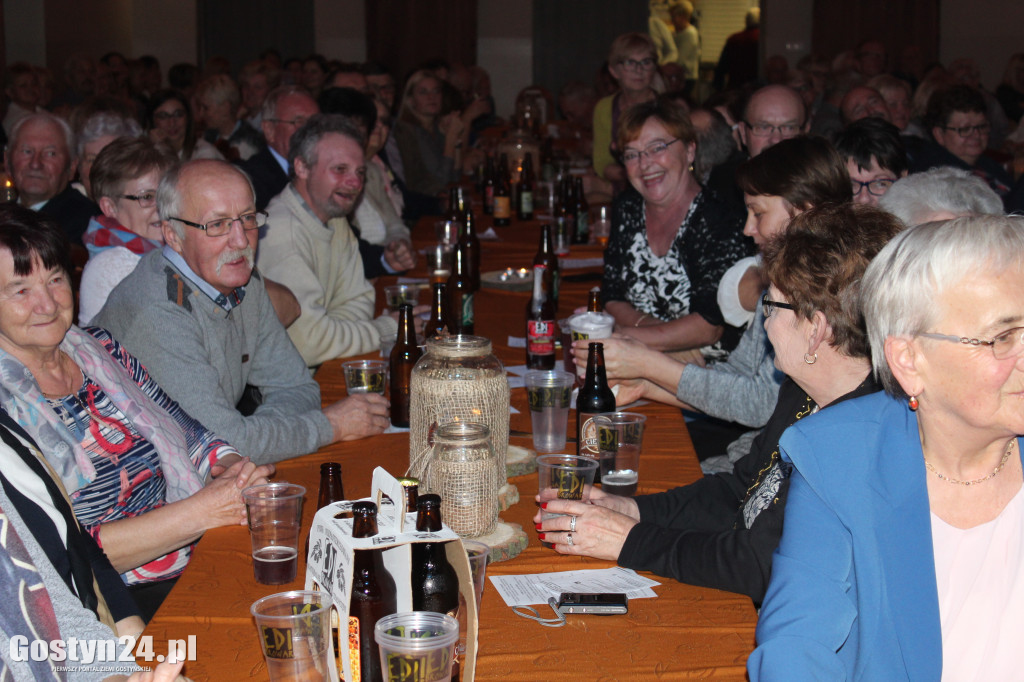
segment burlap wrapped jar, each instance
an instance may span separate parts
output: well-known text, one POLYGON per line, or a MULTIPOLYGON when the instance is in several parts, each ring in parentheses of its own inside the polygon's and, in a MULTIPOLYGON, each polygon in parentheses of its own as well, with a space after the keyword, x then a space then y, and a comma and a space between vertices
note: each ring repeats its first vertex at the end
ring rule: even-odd
POLYGON ((423 488, 442 497, 442 518, 448 526, 462 537, 478 537, 494 530, 499 511, 498 496, 499 481, 497 465, 492 446, 488 427, 482 424, 469 422, 450 422, 438 426, 434 434, 434 445, 425 457, 426 461, 419 475, 423 488))
POLYGON ((504 368, 500 360, 492 354, 491 342, 483 337, 460 335, 428 339, 426 351, 412 371, 410 405, 410 466, 414 477, 422 466, 417 464, 433 446, 433 435, 439 425, 451 422, 469 422, 480 423, 488 427, 496 460, 499 489, 506 484, 506 458, 508 443, 510 393, 504 368))

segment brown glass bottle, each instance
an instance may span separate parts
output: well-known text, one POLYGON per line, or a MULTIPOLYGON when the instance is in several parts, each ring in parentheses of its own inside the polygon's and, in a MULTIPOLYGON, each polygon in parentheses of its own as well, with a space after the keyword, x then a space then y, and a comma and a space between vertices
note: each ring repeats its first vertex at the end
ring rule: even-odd
POLYGON ((424 330, 424 334, 427 339, 443 335, 446 329, 447 321, 447 316, 446 283, 434 283, 433 290, 431 315, 424 330))
MULTIPOLYGON (((349 641, 359 641, 358 659, 353 661, 354 666, 360 667, 357 673, 353 668, 353 679, 362 682, 379 682, 382 678, 379 649, 374 638, 374 627, 381 617, 397 612, 397 592, 395 582, 384 566, 382 549, 362 549, 354 551, 352 587, 349 609, 349 641)), ((353 503, 353 538, 368 538, 377 535, 376 506, 373 502, 361 501, 353 503)))
POLYGON ((526 308, 526 352, 528 369, 552 370, 555 366, 555 313, 554 306, 548 291, 548 284, 545 265, 534 265, 534 279, 533 294, 526 308))
POLYGON ((389 360, 390 384, 391 422, 395 427, 408 427, 410 418, 410 405, 411 371, 422 354, 417 342, 411 304, 401 304, 398 333, 395 345, 392 349, 389 360))
MULTIPOLYGON (((317 505, 317 511, 335 502, 342 502, 345 498, 341 476, 341 465, 337 462, 329 462, 320 464, 320 478, 317 505)), ((305 553, 308 558, 309 550, 311 529, 306 539, 305 553)))
POLYGON ((601 301, 601 292, 599 287, 595 287, 590 290, 589 295, 587 308, 588 312, 603 312, 603 309, 601 301))
MULTIPOLYGON (((411 583, 413 610, 445 613, 456 617, 459 604, 458 574, 448 561, 445 550, 445 543, 437 542, 413 543, 411 547, 412 570, 411 575, 411 583)), ((441 497, 435 494, 420 495, 417 505, 417 516, 416 531, 421 532, 437 532, 442 529, 441 514, 441 497)))
POLYGON ((542 223, 538 249, 533 261, 533 265, 544 265, 546 269, 545 274, 549 281, 549 289, 556 314, 558 309, 560 282, 560 269, 559 260, 553 249, 552 240, 552 225, 542 223))
POLYGON ((406 513, 411 513, 417 510, 419 480, 414 477, 405 477, 397 479, 403 488, 406 499, 406 513))
POLYGON ((493 156, 488 155, 485 163, 484 180, 482 193, 483 195, 483 213, 486 215, 493 215, 494 209, 494 196, 496 184, 496 174, 493 156))
POLYGON ((589 205, 585 196, 583 185, 583 179, 577 175, 574 179, 574 192, 576 212, 576 239, 575 243, 584 244, 589 243, 590 234, 589 223, 589 205))
POLYGON ((446 285, 448 304, 448 321, 447 325, 450 333, 454 335, 472 335, 474 331, 474 309, 473 302, 474 292, 471 287, 471 283, 465 272, 464 264, 465 260, 462 248, 457 248, 454 253, 455 261, 452 273, 446 285))
POLYGON ((449 187, 448 209, 445 215, 445 220, 454 222, 459 224, 459 236, 462 232, 462 213, 459 207, 458 187, 449 187))
POLYGON ((614 411, 616 406, 615 397, 608 385, 603 354, 603 344, 599 342, 590 342, 588 348, 588 358, 585 378, 577 397, 577 454, 595 459, 599 457, 597 430, 592 420, 594 415, 614 411))
POLYGON ((510 226, 512 209, 509 180, 507 155, 502 152, 496 171, 496 182, 494 192, 493 222, 494 226, 510 226))
POLYGON ((556 252, 564 255, 568 253, 568 247, 572 239, 574 226, 569 212, 568 199, 566 195, 566 182, 564 178, 557 186, 556 195, 556 203, 553 210, 554 220, 553 235, 556 252))
POLYGON ((464 223, 464 228, 456 247, 463 252, 464 264, 473 292, 479 291, 480 285, 480 274, 481 244, 476 233, 473 215, 471 209, 463 213, 464 223))
POLYGON ((520 221, 528 221, 534 218, 535 177, 533 168, 532 153, 527 153, 524 159, 517 200, 517 219, 520 221))

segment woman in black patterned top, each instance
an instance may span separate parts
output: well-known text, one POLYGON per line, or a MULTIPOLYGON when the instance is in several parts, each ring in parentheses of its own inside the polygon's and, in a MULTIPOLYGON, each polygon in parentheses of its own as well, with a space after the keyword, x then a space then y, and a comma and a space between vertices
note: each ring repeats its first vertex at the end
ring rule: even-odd
POLYGON ((626 172, 635 191, 626 191, 614 204, 612 230, 606 252, 602 294, 607 312, 615 316, 618 330, 661 351, 701 349, 721 357, 736 344, 740 332, 732 327, 727 335, 716 297, 720 277, 735 261, 752 253, 753 244, 742 235, 744 216, 707 190, 702 189, 693 174, 692 167, 696 146, 694 131, 686 114, 671 103, 662 99, 630 108, 623 116, 618 131, 618 142, 626 172))

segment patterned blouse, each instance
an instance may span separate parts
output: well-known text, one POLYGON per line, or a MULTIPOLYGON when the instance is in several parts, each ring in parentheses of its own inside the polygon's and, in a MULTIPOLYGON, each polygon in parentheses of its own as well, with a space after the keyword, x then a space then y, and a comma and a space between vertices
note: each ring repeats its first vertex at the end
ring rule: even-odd
MULTIPOLYGON (((86 374, 83 383, 75 394, 48 401, 65 426, 82 445, 96 469, 96 479, 71 495, 74 512, 82 525, 100 545, 100 528, 102 524, 143 514, 166 504, 166 483, 155 447, 140 434, 95 382, 86 374)), ((98 339, 143 391, 183 429, 189 448, 188 454, 201 478, 205 478, 218 458, 236 451, 191 417, 156 384, 142 364, 100 328, 88 328, 88 332, 98 339)), ((170 579, 181 573, 189 561, 192 545, 187 545, 121 575, 128 585, 170 579)))
MULTIPOLYGON (((754 249, 752 242, 742 235, 744 216, 707 189, 702 189, 694 199, 668 252, 662 257, 652 252, 647 239, 644 200, 633 188, 617 198, 614 206, 611 233, 605 255, 605 268, 602 286, 603 301, 626 301, 639 311, 663 321, 670 321, 695 312, 712 325, 725 325, 717 301, 718 285, 725 271, 739 259, 751 255, 754 249)), ((738 342, 739 333, 724 335, 721 345, 729 350, 738 342)))

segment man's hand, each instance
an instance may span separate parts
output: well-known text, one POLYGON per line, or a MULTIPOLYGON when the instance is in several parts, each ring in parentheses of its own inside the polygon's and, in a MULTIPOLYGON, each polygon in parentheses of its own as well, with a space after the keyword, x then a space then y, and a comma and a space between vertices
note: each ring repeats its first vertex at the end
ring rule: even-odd
POLYGON ((355 440, 381 433, 390 426, 388 402, 382 395, 371 393, 352 395, 323 409, 323 412, 330 422, 334 433, 334 442, 355 440))
POLYGON ((384 251, 384 257, 386 262, 391 269, 399 272, 403 272, 412 269, 416 264, 417 260, 416 253, 409 241, 405 239, 395 239, 387 244, 384 251))

